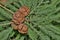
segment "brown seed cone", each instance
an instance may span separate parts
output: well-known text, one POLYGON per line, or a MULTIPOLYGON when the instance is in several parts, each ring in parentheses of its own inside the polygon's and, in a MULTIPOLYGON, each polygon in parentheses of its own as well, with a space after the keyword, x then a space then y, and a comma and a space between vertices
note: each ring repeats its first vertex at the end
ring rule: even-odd
POLYGON ((27 16, 28 15, 30 11, 28 7, 26 6, 22 6, 19 10, 19 12, 23 14, 25 16, 27 16))
POLYGON ((21 18, 25 17, 21 12, 17 11, 16 13, 15 11, 15 15, 14 13, 13 18, 16 17, 16 18, 23 17, 21 18))
POLYGON ((18 27, 18 31, 23 34, 26 34, 28 31, 28 27, 24 24, 20 24, 18 27))
POLYGON ((15 18, 11 20, 16 24, 19 24, 24 22, 25 18, 15 18))
POLYGON ((18 30, 17 25, 15 25, 12 21, 11 25, 14 30, 17 30, 17 28, 18 30))
POLYGON ((8 1, 6 0, 0 0, 1 2, 6 3, 8 1))
POLYGON ((27 16, 28 15, 30 11, 28 7, 24 6, 23 6, 16 12, 15 13, 13 16, 12 22, 14 23, 11 23, 11 24, 13 28, 14 29, 19 31, 20 33, 25 34, 28 32, 28 28, 25 24, 21 24, 24 22, 25 18, 25 16, 27 16))

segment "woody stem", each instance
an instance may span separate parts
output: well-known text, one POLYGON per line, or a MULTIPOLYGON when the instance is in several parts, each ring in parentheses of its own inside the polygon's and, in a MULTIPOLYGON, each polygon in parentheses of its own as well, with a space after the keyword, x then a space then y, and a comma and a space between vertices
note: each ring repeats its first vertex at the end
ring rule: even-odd
POLYGON ((13 14, 15 13, 5 7, 4 5, 0 3, 0 7, 1 7, 7 11, 13 14))

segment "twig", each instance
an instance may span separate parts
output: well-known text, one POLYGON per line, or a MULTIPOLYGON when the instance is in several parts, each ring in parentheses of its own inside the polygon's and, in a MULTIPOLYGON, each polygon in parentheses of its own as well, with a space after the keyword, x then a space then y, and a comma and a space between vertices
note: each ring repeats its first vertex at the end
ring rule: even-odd
POLYGON ((11 24, 13 22, 11 22, 4 24, 0 24, 0 26, 3 26, 11 24))
POLYGON ((4 6, 1 4, 0 3, 0 7, 1 7, 11 13, 14 14, 14 12, 12 12, 12 11, 8 9, 4 6))

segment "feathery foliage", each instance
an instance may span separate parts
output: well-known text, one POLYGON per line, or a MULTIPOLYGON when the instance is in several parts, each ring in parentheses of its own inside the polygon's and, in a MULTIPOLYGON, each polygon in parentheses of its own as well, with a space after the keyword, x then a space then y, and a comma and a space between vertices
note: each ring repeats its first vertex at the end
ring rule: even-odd
POLYGON ((5 3, 0 2, 0 5, 3 5, 5 6, 1 7, 3 6, 0 6, 0 36, 0 40, 60 40, 60 0, 17 0, 19 1, 15 0, 9 0, 5 3), (19 32, 12 29, 10 24, 12 19, 12 15, 14 14, 11 14, 15 12, 22 6, 25 5, 29 7, 30 9, 30 13, 26 18, 31 22, 26 21, 28 22, 25 21, 24 23, 28 26, 28 33, 25 35, 19 33, 19 32), (2 8, 4 7, 5 7, 6 8, 2 8), (12 3, 13 3, 13 4, 12 5, 12 3), (7 11, 7 9, 8 9, 8 10, 7 11))

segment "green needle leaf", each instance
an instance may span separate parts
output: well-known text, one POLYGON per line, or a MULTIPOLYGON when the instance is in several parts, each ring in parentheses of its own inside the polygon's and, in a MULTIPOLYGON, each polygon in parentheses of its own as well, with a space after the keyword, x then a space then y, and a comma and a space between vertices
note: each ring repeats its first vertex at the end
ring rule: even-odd
POLYGON ((12 28, 9 28, 1 32, 0 33, 0 40, 7 40, 9 36, 10 32, 11 34, 12 28))

